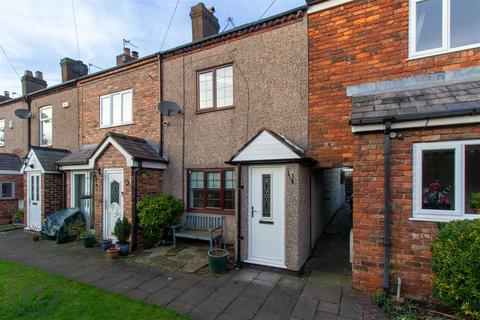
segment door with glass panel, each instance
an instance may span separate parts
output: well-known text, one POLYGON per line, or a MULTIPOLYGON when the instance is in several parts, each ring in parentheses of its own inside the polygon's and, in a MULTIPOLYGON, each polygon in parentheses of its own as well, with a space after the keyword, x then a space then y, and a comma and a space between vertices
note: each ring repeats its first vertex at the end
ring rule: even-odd
POLYGON ((117 239, 113 234, 115 224, 118 219, 123 219, 123 169, 104 169, 104 215, 103 228, 104 238, 108 239, 117 239))
POLYGON ((285 221, 285 166, 259 167, 250 167, 249 178, 249 256, 247 262, 278 267, 285 267, 284 257, 285 243, 284 245, 285 221))
POLYGON ((27 225, 27 229, 38 231, 42 230, 41 229, 41 173, 28 173, 28 181, 27 185, 28 191, 28 195, 27 199, 28 203, 27 225))
POLYGON ((72 172, 72 186, 71 190, 72 194, 71 199, 71 206, 75 208, 79 208, 84 214, 87 226, 87 229, 94 230, 94 219, 92 207, 92 191, 91 176, 89 172, 72 172))

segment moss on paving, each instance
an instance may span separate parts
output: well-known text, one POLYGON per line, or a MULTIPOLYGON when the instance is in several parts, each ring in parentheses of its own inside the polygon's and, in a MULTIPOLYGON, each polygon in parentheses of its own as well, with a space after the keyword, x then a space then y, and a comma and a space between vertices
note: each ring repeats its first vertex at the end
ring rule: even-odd
POLYGON ((179 315, 172 311, 152 305, 137 301, 68 279, 36 269, 23 266, 0 260, 0 319, 138 319, 176 319, 181 320, 190 318, 179 315))

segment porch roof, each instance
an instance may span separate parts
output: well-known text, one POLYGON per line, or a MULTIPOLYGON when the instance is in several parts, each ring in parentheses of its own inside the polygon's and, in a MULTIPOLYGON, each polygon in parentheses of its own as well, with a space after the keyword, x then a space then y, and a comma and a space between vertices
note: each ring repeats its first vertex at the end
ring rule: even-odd
POLYGON ((253 137, 239 150, 232 156, 230 160, 225 163, 230 164, 243 164, 266 163, 277 163, 300 162, 311 165, 317 164, 317 161, 307 155, 303 149, 286 137, 271 130, 265 128, 261 130, 253 137))
POLYGON ((59 172, 57 164, 57 161, 61 159, 70 154, 69 150, 44 147, 32 146, 29 153, 27 157, 27 163, 22 166, 21 173, 28 171, 34 171, 38 170, 44 173, 57 173, 59 172))
POLYGON ((480 114, 480 80, 467 82, 433 86, 425 88, 411 89, 359 96, 352 96, 352 106, 351 125, 357 125, 380 124, 388 120, 396 122, 444 117, 465 116, 480 114))
POLYGON ((89 159, 93 154, 98 146, 95 144, 89 144, 91 145, 86 145, 82 146, 78 152, 74 152, 61 159, 57 161, 57 164, 62 166, 67 165, 72 165, 87 164, 89 159))
POLYGON ((20 158, 17 154, 9 153, 0 153, 0 171, 17 171, 19 172, 22 166, 22 162, 20 158))

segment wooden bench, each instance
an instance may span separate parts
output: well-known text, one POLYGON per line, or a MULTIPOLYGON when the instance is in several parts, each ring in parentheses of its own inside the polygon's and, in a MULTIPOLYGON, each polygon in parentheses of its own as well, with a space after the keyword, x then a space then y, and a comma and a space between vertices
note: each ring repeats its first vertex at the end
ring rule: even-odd
POLYGON ((173 226, 173 244, 176 248, 176 238, 184 238, 209 241, 211 250, 213 247, 213 241, 216 240, 221 239, 223 235, 223 216, 217 216, 193 214, 186 213, 183 218, 184 223, 173 226))

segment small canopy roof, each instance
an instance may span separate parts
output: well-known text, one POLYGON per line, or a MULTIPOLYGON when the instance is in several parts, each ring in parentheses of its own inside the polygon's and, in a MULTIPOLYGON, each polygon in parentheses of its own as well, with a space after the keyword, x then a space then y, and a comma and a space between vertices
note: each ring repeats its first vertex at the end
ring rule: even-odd
POLYGON ((284 136, 268 129, 262 129, 238 151, 232 157, 226 164, 240 164, 269 163, 280 163, 299 162, 310 165, 314 165, 317 161, 306 155, 303 149, 284 136))
POLYGON ((63 149, 50 148, 46 147, 41 147, 33 146, 30 150, 27 157, 26 161, 21 169, 21 173, 33 171, 40 171, 43 173, 59 173, 59 171, 56 163, 59 160, 70 154, 70 151, 63 149))
POLYGON ((93 169, 96 161, 110 145, 117 149, 125 158, 127 166, 134 167, 138 167, 141 161, 141 166, 146 168, 165 169, 168 160, 160 155, 158 147, 152 142, 142 138, 134 137, 113 132, 109 132, 99 145, 87 145, 82 147, 80 151, 72 154, 58 161, 57 164, 60 165, 62 170, 93 169))
POLYGON ((22 167, 22 162, 20 158, 17 154, 9 153, 0 153, 0 173, 5 174, 20 174, 20 171, 22 167))

